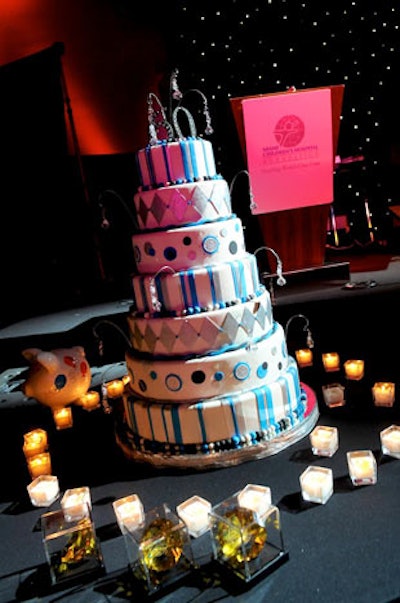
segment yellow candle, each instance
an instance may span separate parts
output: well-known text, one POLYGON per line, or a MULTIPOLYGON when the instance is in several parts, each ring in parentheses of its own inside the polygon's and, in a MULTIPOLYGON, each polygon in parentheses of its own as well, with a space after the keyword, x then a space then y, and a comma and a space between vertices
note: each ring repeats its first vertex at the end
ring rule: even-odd
POLYGON ((349 360, 344 363, 345 372, 348 379, 355 380, 361 380, 364 375, 364 360, 349 360))
POLYGON ((340 358, 338 353, 334 352, 332 353, 323 353, 322 355, 322 359, 325 371, 328 372, 336 371, 340 369, 340 358))
POLYGON ((36 478, 42 475, 51 475, 51 460, 49 452, 44 452, 39 454, 32 456, 27 459, 28 468, 32 479, 36 478))
POLYGON ((36 429, 31 431, 24 434, 24 440, 23 451, 26 458, 33 456, 42 452, 46 451, 48 442, 47 438, 47 434, 45 430, 41 429, 36 429))
POLYGON ((300 367, 304 367, 311 366, 313 363, 313 354, 311 349, 309 348, 304 348, 295 351, 295 354, 297 362, 300 367))
POLYGON ((368 484, 372 484, 376 483, 377 475, 375 458, 372 451, 353 451, 347 452, 347 460, 350 476, 354 485, 368 484))
POLYGON ((84 409, 89 411, 98 408, 100 405, 100 393, 94 390, 90 390, 79 399, 79 403, 84 409))
POLYGON ((390 382, 376 382, 373 387, 372 390, 374 402, 375 406, 383 406, 390 407, 393 405, 395 396, 395 384, 390 382))
POLYGON ((331 456, 335 453, 338 448, 338 433, 337 428, 333 427, 325 426, 317 426, 310 434, 310 440, 311 444, 314 454, 321 456, 331 456))
POLYGON ((53 415, 54 421, 58 430, 72 427, 73 423, 72 415, 72 411, 70 407, 62 407, 64 408, 53 409, 53 415))
POLYGON ((114 380, 107 383, 106 384, 106 389, 108 397, 112 398, 116 398, 121 396, 123 394, 124 390, 124 382, 121 380, 114 380))

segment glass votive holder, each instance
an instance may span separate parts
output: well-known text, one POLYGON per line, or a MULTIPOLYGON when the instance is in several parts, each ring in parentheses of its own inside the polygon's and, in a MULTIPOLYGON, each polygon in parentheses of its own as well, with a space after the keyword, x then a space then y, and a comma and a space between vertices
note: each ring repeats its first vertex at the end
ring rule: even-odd
POLYGON ((322 391, 325 404, 330 408, 340 407, 345 405, 345 389, 343 385, 339 383, 331 383, 322 386, 322 391))
POLYGON ((300 482, 302 498, 306 501, 321 504, 325 504, 333 494, 333 476, 332 469, 318 466, 309 466, 300 476, 299 480, 300 482))
POLYGON ((143 505, 138 495, 136 494, 132 494, 119 499, 113 502, 113 507, 117 520, 120 529, 123 534, 128 530, 132 530, 139 526, 144 520, 145 515, 143 505))
POLYGON ((135 579, 147 594, 153 594, 160 590, 168 587, 185 577, 194 567, 190 537, 186 525, 176 514, 171 511, 167 505, 163 504, 146 513, 143 522, 135 527, 125 529, 123 533, 130 568, 135 579))
POLYGON ((319 456, 332 457, 338 449, 339 445, 338 436, 338 430, 336 427, 324 426, 316 426, 310 434, 309 436, 313 454, 319 456))
POLYGON ((375 406, 392 407, 394 403, 395 397, 395 383, 389 382, 376 382, 372 388, 373 401, 375 406))
POLYGON ((196 538, 202 535, 209 530, 210 524, 209 512, 210 512, 212 506, 210 502, 199 496, 195 495, 180 504, 176 507, 177 514, 186 525, 189 533, 192 537, 196 538))
POLYGON ((48 475, 41 475, 36 478, 26 487, 32 504, 37 507, 49 507, 59 496, 60 492, 58 479, 56 476, 48 475))
POLYGON ((237 498, 240 507, 250 509, 256 513, 261 519, 272 504, 271 490, 268 486, 264 486, 253 484, 248 484, 245 488, 238 493, 237 498))
POLYGON ((395 458, 400 459, 400 426, 396 425, 391 425, 385 429, 380 432, 381 449, 383 453, 387 455, 395 458))
POLYGON ((23 451, 26 458, 39 454, 47 450, 48 442, 47 433, 45 430, 38 428, 25 433, 23 437, 24 441, 23 446, 23 451))
POLYGON ((79 398, 79 405, 87 411, 91 411, 96 409, 101 406, 100 399, 100 395, 98 391, 94 390, 90 390, 79 398))
POLYGON ((88 510, 91 510, 92 507, 90 490, 89 487, 79 487, 77 488, 67 489, 64 494, 61 500, 61 506, 67 520, 69 521, 78 520, 84 518, 88 510))
POLYGON ((228 579, 237 578, 240 583, 249 583, 274 569, 288 557, 284 549, 279 510, 276 506, 270 505, 261 518, 253 509, 240 506, 239 499, 240 491, 233 495, 212 508, 210 515, 211 538, 213 558, 228 574, 228 579))
POLYGON ((32 479, 33 479, 42 475, 51 475, 52 471, 50 452, 43 452, 38 454, 31 456, 27 458, 27 464, 30 475, 32 479))
POLYGON ((358 359, 349 359, 344 364, 345 374, 347 379, 359 381, 364 377, 364 360, 358 359))
POLYGON ((100 544, 97 538, 94 524, 92 520, 90 509, 88 507, 83 518, 78 519, 66 517, 62 509, 46 513, 41 516, 41 522, 42 536, 46 559, 49 567, 52 585, 56 585, 69 581, 81 583, 85 579, 91 579, 96 575, 101 575, 104 571, 103 559, 100 544))
POLYGON ((73 425, 73 420, 72 411, 71 407, 64 407, 60 408, 53 408, 53 417, 55 425, 57 430, 63 430, 61 429, 71 428, 73 425))
POLYGON ((109 398, 116 398, 120 397, 124 393, 125 385, 123 380, 121 379, 115 379, 105 384, 106 393, 109 398))
POLYGON ((376 484, 377 480, 377 465, 375 457, 371 450, 358 450, 347 452, 347 461, 349 473, 352 482, 355 486, 376 484))
POLYGON ((295 350, 295 355, 298 366, 302 368, 305 367, 312 366, 313 362, 313 354, 312 349, 308 348, 305 348, 301 349, 295 350))
POLYGON ((340 370, 340 357, 338 353, 334 352, 330 352, 328 353, 323 353, 322 356, 322 360, 324 368, 326 372, 332 372, 340 370))

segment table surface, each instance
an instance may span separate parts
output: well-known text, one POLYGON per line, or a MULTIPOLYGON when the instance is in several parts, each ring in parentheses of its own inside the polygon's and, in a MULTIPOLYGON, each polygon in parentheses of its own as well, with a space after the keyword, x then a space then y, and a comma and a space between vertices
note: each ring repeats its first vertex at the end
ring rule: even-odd
POLYGON ((321 402, 320 389, 322 382, 343 380, 343 374, 322 375, 320 370, 310 367, 302 372, 302 380, 313 388, 319 400, 320 414, 317 424, 336 426, 339 431, 339 448, 332 458, 313 456, 307 435, 287 449, 266 458, 210 470, 163 470, 144 464, 134 463, 125 458, 115 442, 113 413, 106 415, 101 409, 88 413, 74 406, 74 428, 56 432, 49 419, 49 409, 41 406, 9 410, 2 425, 2 457, 7 465, 0 494, 0 601, 29 601, 91 603, 144 600, 136 591, 130 596, 131 580, 124 541, 116 522, 112 501, 129 494, 138 493, 146 512, 164 502, 173 510, 183 501, 196 494, 215 505, 250 483, 271 487, 272 501, 279 509, 287 561, 271 573, 241 593, 210 564, 211 554, 209 533, 192 541, 194 555, 200 566, 171 592, 160 592, 156 598, 163 603, 202 603, 216 601, 286 602, 385 603, 400 599, 400 577, 397 554, 400 537, 400 461, 382 454, 380 447, 380 431, 399 420, 399 405, 397 400, 392 408, 378 408, 373 405, 370 389, 372 379, 366 375, 361 382, 345 381, 346 406, 330 410, 321 402), (61 492, 72 487, 90 486, 93 507, 92 513, 104 560, 105 574, 90 582, 59 590, 50 588, 40 528, 40 514, 60 507, 59 499, 48 509, 33 508, 25 491, 29 480, 19 438, 32 426, 47 428, 54 473, 59 477, 61 492), (299 476, 309 464, 333 468, 334 493, 325 505, 306 503, 300 495, 299 476), (375 485, 353 487, 348 472, 346 454, 348 450, 372 450, 377 459, 378 479, 375 485))

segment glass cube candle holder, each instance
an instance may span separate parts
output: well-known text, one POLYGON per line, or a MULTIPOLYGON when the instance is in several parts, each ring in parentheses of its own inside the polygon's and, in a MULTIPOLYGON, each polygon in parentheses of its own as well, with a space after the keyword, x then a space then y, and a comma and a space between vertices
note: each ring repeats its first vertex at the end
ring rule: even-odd
POLYGON ((381 448, 382 452, 387 455, 395 458, 400 459, 400 426, 396 425, 392 425, 385 429, 380 432, 381 448))
POLYGON ((376 382, 372 388, 372 393, 374 404, 375 406, 392 407, 394 403, 395 399, 395 383, 389 382, 376 382))
POLYGON ((331 352, 327 353, 323 353, 322 356, 322 360, 325 372, 330 372, 339 371, 340 369, 340 357, 338 353, 334 352, 331 352))
POLYGON ((347 461, 350 477, 352 482, 355 486, 376 484, 377 480, 377 465, 375 457, 371 450, 358 450, 347 452, 347 461))
POLYGON ((119 499, 113 502, 113 507, 117 520, 120 529, 123 535, 128 530, 132 530, 141 525, 144 520, 144 510, 142 502, 137 494, 132 494, 119 499))
POLYGON ((141 524, 133 528, 127 527, 123 533, 130 567, 135 578, 146 594, 151 594, 170 586, 186 576, 194 567, 190 536, 187 528, 184 522, 164 504, 145 513, 144 520, 141 524))
POLYGON ((47 432, 44 430, 39 428, 30 431, 24 434, 23 451, 27 459, 37 454, 44 453, 47 449, 48 443, 47 432))
POLYGON ((69 520, 61 509, 43 514, 41 520, 42 536, 46 559, 50 570, 51 583, 55 585, 69 581, 81 583, 85 578, 90 579, 97 575, 101 575, 104 571, 102 552, 99 544, 89 507, 83 519, 75 519, 69 520))
POLYGON ((240 491, 237 495, 239 506, 250 509, 256 513, 261 519, 272 504, 271 495, 271 490, 268 486, 264 486, 252 484, 248 484, 244 489, 240 491))
POLYGON ((202 535, 209 530, 210 524, 209 512, 210 512, 212 506, 210 502, 200 496, 194 495, 177 506, 176 509, 178 515, 186 525, 189 533, 192 537, 196 538, 202 535))
POLYGON ((299 480, 300 482, 302 498, 306 501, 321 504, 325 504, 333 494, 333 474, 330 468, 315 466, 309 466, 300 476, 299 480))
POLYGON ((56 476, 48 475, 41 475, 36 478, 26 487, 32 504, 37 507, 49 507, 59 496, 60 492, 58 479, 56 476))
POLYGON ((340 407, 345 405, 345 389, 343 385, 339 383, 331 383, 322 386, 322 391, 325 404, 330 408, 340 407))
POLYGON ((86 512, 92 509, 91 496, 89 487, 80 487, 66 490, 61 500, 61 507, 67 519, 71 521, 75 519, 78 520, 84 518, 86 512))
POLYGON ((349 359, 344 364, 345 374, 347 379, 359 381, 364 377, 364 360, 358 359, 349 359))
POLYGON ((287 559, 287 554, 284 549, 279 510, 276 506, 270 505, 261 516, 250 508, 240 506, 239 497, 242 490, 213 507, 210 513, 210 520, 212 551, 214 562, 227 572, 231 580, 232 576, 244 585, 250 583, 255 579, 273 571, 277 566, 287 559))
POLYGON ((52 471, 51 458, 49 452, 41 452, 43 453, 36 454, 27 458, 27 464, 30 475, 32 479, 34 479, 42 475, 51 475, 52 471))
POLYGON ((297 363, 300 368, 308 367, 313 365, 313 353, 311 349, 309 348, 304 348, 296 350, 295 351, 295 355, 297 363))
POLYGON ((338 436, 338 431, 336 427, 324 426, 316 426, 310 434, 309 436, 313 454, 319 456, 332 457, 338 449, 339 445, 338 436))

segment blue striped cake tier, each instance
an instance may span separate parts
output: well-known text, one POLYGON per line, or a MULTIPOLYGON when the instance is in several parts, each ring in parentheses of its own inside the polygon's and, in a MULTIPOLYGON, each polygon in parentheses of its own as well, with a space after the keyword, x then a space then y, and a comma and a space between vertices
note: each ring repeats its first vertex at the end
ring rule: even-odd
POLYGON ((216 309, 234 303, 243 302, 252 298, 260 288, 260 280, 256 258, 253 254, 245 253, 241 258, 201 267, 177 271, 167 266, 156 274, 135 274, 132 278, 133 300, 133 308, 138 312, 148 313, 152 315, 159 313, 174 313, 178 315, 216 309))
POLYGON ((198 181, 193 183, 188 183, 172 186, 165 186, 136 192, 133 199, 139 230, 147 230, 161 228, 167 228, 215 220, 228 217, 232 214, 231 197, 227 182, 220 176, 214 179, 198 181))
POLYGON ((234 215, 228 218, 206 223, 192 225, 171 229, 145 232, 135 234, 131 237, 137 273, 156 273, 166 265, 174 270, 180 270, 203 266, 242 257, 246 252, 242 221, 234 215))
POLYGON ((270 331, 261 338, 250 342, 245 346, 226 352, 209 354, 204 356, 186 359, 178 357, 163 359, 143 357, 130 351, 126 351, 126 364, 130 379, 130 387, 133 393, 144 398, 163 401, 184 402, 223 396, 228 392, 232 394, 269 384, 280 378, 290 364, 283 327, 275 321, 270 331))
POLYGON ((130 341, 133 349, 141 353, 159 356, 170 356, 174 355, 189 356, 209 353, 216 350, 223 352, 245 345, 251 340, 260 338, 271 329, 273 320, 271 298, 265 287, 261 286, 259 291, 254 298, 248 301, 208 312, 198 313, 184 316, 160 317, 154 317, 150 320, 145 316, 134 313, 129 314, 127 318, 130 341))
POLYGON ((124 420, 129 430, 135 437, 163 445, 165 453, 168 445, 181 446, 194 445, 199 447, 192 452, 207 452, 211 443, 229 442, 240 446, 248 440, 247 444, 254 443, 257 434, 258 439, 272 439, 286 429, 290 429, 303 420, 307 411, 307 407, 300 385, 297 365, 291 357, 285 369, 281 371, 279 378, 269 383, 206 400, 201 398, 195 402, 182 404, 164 403, 138 398, 128 390, 123 396, 124 420))

